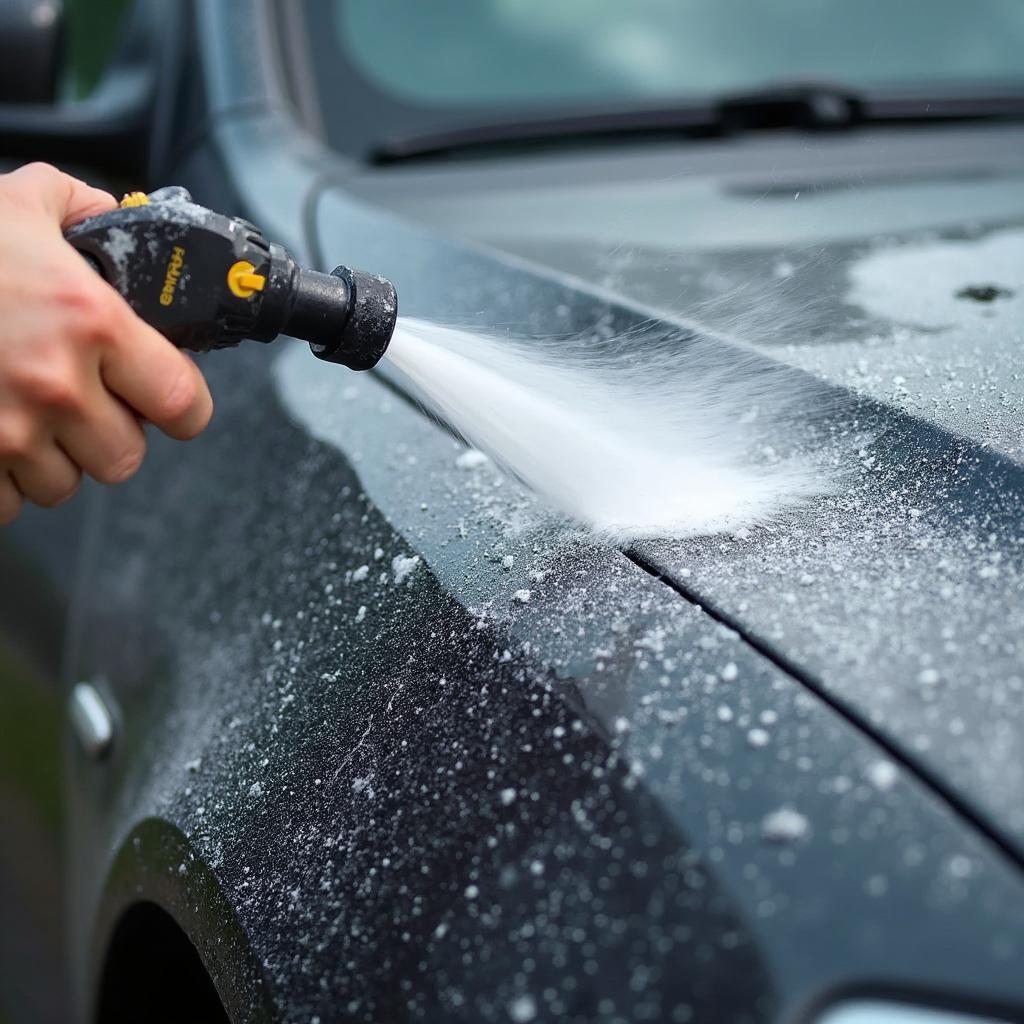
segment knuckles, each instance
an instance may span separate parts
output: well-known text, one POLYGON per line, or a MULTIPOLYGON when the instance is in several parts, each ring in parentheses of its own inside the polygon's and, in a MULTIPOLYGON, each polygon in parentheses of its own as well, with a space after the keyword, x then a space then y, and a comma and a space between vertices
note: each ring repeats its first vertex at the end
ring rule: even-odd
POLYGON ((36 161, 22 166, 14 171, 0 177, 0 190, 19 204, 34 205, 32 201, 39 193, 40 189, 53 190, 63 186, 66 176, 53 165, 40 161, 36 161))
POLYGON ((79 491, 81 484, 81 476, 80 472, 73 482, 64 488, 60 490, 52 492, 35 499, 37 504, 46 508, 53 508, 63 504, 70 500, 79 491))
POLYGON ((17 518, 23 507, 24 503, 24 499, 11 488, 10 493, 6 493, 0 497, 0 526, 9 524, 17 518))
POLYGON ((196 373, 186 364, 180 367, 175 378, 167 389, 162 400, 160 412, 162 419, 171 422, 179 420, 191 412, 195 407, 200 395, 200 390, 196 373))
POLYGON ((141 436, 138 441, 126 449, 118 456, 96 470, 93 474, 98 481, 105 484, 115 484, 123 482, 131 478, 141 467, 145 454, 145 443, 141 436))
POLYGON ((38 180, 44 180, 53 183, 61 182, 65 177, 63 173, 54 166, 44 161, 33 161, 22 166, 19 170, 19 174, 25 176, 30 176, 38 180))
POLYGON ((81 411, 86 401, 79 376, 72 362, 55 357, 51 359, 40 359, 14 373, 12 382, 24 403, 30 407, 56 413, 73 413, 81 411))
POLYGON ((31 454, 35 441, 35 432, 32 421, 29 417, 15 413, 11 413, 0 418, 0 462, 8 463, 22 459, 31 454))
POLYGON ((119 298, 99 281, 76 275, 75 279, 67 282, 54 294, 54 300, 63 314, 68 336, 82 349, 107 347, 116 342, 125 325, 119 298))

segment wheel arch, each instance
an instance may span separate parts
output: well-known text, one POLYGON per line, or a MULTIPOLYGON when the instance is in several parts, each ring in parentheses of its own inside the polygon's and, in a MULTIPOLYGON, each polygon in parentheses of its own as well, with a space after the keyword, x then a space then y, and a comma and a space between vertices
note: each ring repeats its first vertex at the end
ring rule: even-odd
POLYGON ((246 933, 215 874, 177 826, 156 817, 141 821, 122 841, 114 858, 95 919, 88 972, 85 1019, 103 1024, 139 1019, 140 1009, 154 1008, 144 1019, 155 1021, 184 1019, 271 1022, 274 1018, 270 989, 246 933), (132 999, 146 999, 145 1008, 132 999))

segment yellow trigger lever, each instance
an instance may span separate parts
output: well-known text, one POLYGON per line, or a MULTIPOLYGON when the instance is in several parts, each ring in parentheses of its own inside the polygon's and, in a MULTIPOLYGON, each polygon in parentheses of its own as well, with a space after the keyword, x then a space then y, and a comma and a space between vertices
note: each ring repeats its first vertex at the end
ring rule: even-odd
POLYGON ((232 293, 239 298, 246 299, 252 296, 255 292, 262 291, 266 283, 266 276, 255 273, 255 266, 246 260, 236 261, 229 269, 227 276, 227 284, 232 293))

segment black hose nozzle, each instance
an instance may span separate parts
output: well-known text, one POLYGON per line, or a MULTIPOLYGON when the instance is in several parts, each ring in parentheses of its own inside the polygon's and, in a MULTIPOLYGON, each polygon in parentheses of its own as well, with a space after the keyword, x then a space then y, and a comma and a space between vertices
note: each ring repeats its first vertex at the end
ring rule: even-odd
POLYGON ((330 275, 301 269, 283 246, 268 242, 253 224, 196 206, 185 189, 174 187, 126 197, 119 209, 87 219, 69 230, 65 237, 128 302, 137 313, 179 347, 199 352, 238 345, 245 337, 269 343, 282 333, 307 341, 316 357, 358 370, 373 368, 387 350, 396 324, 398 305, 395 289, 387 279, 338 266, 330 275))
POLYGON ((283 331, 292 336, 308 340, 313 353, 319 358, 358 370, 369 369, 376 365, 387 349, 395 327, 398 309, 397 294, 392 284, 384 278, 339 266, 330 275, 312 271, 299 271, 294 304, 283 331))

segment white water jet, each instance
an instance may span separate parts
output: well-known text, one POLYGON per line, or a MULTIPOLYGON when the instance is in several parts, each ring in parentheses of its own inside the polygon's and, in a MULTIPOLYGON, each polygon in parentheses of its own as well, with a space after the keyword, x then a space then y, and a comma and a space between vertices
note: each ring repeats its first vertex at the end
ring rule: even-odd
POLYGON ((565 351, 472 333, 404 317, 399 322, 387 355, 423 403, 442 420, 555 507, 604 538, 621 543, 640 538, 693 536, 769 523, 785 509, 831 487, 813 458, 777 457, 768 445, 798 408, 813 408, 814 386, 799 375, 732 347, 726 355, 718 343, 704 339, 671 348, 633 338, 626 356, 600 357, 571 344, 565 351))

